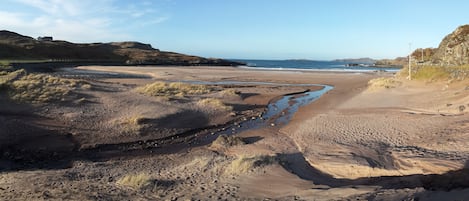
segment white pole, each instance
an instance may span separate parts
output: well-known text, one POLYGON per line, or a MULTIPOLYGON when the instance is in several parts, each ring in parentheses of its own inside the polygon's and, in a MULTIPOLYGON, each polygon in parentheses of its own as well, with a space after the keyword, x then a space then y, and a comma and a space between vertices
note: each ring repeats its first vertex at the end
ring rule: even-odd
POLYGON ((424 62, 424 49, 422 47, 421 52, 422 62, 424 62))
POLYGON ((409 54, 408 59, 409 63, 408 66, 409 70, 409 74, 408 79, 410 80, 412 79, 411 74, 411 53, 412 55, 411 48, 411 43, 409 43, 409 54))

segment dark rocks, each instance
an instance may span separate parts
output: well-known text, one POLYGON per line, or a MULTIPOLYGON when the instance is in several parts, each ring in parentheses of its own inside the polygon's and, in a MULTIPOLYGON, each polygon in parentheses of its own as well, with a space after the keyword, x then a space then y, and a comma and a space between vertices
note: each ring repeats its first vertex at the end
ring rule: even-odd
POLYGON ((460 65, 469 64, 469 25, 464 25, 459 27, 453 32, 445 37, 441 42, 439 46, 435 51, 432 57, 432 63, 444 65, 460 65))

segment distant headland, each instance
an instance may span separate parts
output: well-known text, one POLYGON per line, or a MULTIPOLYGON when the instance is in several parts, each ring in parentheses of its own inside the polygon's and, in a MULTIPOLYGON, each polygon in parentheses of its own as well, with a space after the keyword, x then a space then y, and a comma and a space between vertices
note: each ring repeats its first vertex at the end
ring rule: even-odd
POLYGON ((28 36, 24 36, 14 32, 4 30, 0 32, 0 59, 17 61, 21 60, 38 61, 71 62, 115 63, 122 65, 169 65, 192 66, 204 65, 213 66, 233 66, 242 65, 242 63, 221 59, 200 57, 155 49, 151 45, 138 42, 122 42, 100 43, 75 43, 59 40, 53 40, 53 36, 39 37, 36 39, 28 36))

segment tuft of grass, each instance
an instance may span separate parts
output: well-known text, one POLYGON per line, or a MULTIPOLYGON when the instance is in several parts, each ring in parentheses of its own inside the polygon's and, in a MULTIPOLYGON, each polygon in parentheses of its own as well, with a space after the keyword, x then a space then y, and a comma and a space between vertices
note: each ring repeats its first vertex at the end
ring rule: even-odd
POLYGON ((135 133, 140 131, 143 127, 144 121, 148 119, 140 116, 134 116, 132 117, 124 118, 116 122, 120 125, 124 132, 129 133, 135 133))
POLYGON ((241 93, 240 92, 234 89, 226 89, 224 90, 220 93, 224 96, 237 96, 241 93))
POLYGON ((393 78, 384 78, 383 77, 379 78, 373 79, 368 82, 368 88, 369 90, 386 89, 395 88, 401 85, 403 83, 393 78))
POLYGON ((181 97, 189 95, 196 95, 209 93, 213 91, 213 89, 205 85, 196 85, 177 82, 173 83, 157 82, 150 84, 137 88, 136 90, 140 93, 151 96, 156 96, 171 97, 176 96, 181 97))
POLYGON ((256 168, 273 164, 273 163, 277 162, 277 160, 276 156, 263 155, 257 156, 252 156, 242 155, 237 158, 231 162, 231 163, 226 170, 225 173, 238 175, 236 174, 239 174, 246 173, 255 169, 256 168))
POLYGON ((3 89, 8 88, 9 85, 15 80, 22 76, 26 75, 26 70, 25 72, 22 68, 21 70, 14 71, 12 72, 2 71, 1 75, 0 76, 0 89, 3 89))
POLYGON ((128 118, 124 121, 126 124, 139 125, 143 124, 146 119, 145 117, 139 116, 133 116, 135 117, 130 117, 128 118))
POLYGON ((222 110, 229 111, 233 109, 231 106, 228 106, 224 104, 221 100, 213 98, 207 98, 199 100, 196 104, 203 108, 209 108, 217 110, 222 110))
POLYGON ((214 148, 224 148, 233 146, 242 145, 246 144, 241 137, 232 135, 221 135, 217 137, 217 139, 212 142, 211 147, 214 148))
POLYGON ((11 99, 22 102, 28 102, 37 103, 54 101, 63 100, 71 91, 76 85, 76 82, 69 80, 42 74, 29 74, 15 80, 8 84, 9 92, 11 99))
POLYGON ((116 183, 119 185, 120 185, 136 189, 141 189, 150 185, 151 185, 152 181, 151 177, 149 174, 145 173, 137 173, 139 174, 134 174, 126 175, 119 179, 118 179, 116 183))
POLYGON ((10 98, 13 100, 20 102, 40 103, 60 100, 64 100, 77 85, 75 81, 67 79, 64 79, 44 74, 27 74, 23 69, 0 75, 0 89, 5 90, 10 98))
POLYGON ((88 84, 82 84, 80 88, 83 89, 89 90, 92 89, 92 85, 88 84))

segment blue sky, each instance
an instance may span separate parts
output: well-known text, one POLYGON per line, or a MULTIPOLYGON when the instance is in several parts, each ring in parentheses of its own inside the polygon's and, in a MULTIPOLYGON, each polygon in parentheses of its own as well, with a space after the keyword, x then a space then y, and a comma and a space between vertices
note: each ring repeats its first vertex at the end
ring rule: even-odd
POLYGON ((389 58, 408 55, 409 49, 408 43, 411 42, 413 49, 420 47, 436 47, 442 39, 460 25, 469 24, 469 1, 413 0, 245 0, 145 0, 140 1, 122 0, 3 0, 0 9, 0 28, 35 37, 46 35, 50 35, 57 39, 80 42, 141 41, 160 49, 207 57, 261 59, 306 59, 327 60, 339 58, 356 58, 360 57, 389 58))

